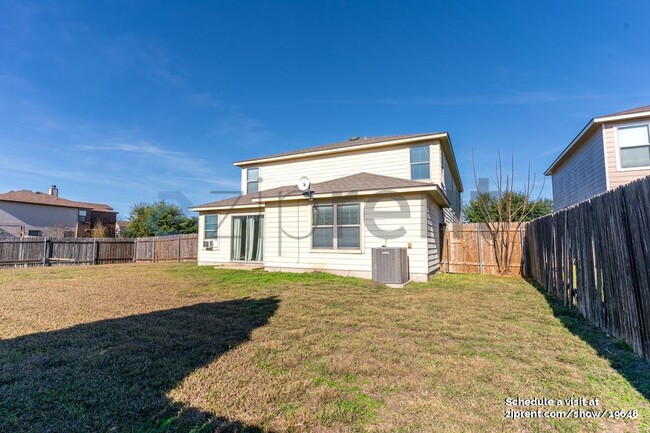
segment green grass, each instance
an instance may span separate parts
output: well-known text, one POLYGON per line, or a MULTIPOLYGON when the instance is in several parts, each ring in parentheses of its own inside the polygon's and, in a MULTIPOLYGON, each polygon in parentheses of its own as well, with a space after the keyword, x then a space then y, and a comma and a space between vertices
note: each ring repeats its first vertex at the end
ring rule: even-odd
POLYGON ((0 273, 0 431, 221 432, 512 432, 529 431, 548 432, 647 431, 650 418, 650 367, 630 351, 628 344, 607 337, 570 310, 560 307, 523 279, 468 275, 439 275, 430 282, 394 289, 366 281, 321 273, 293 274, 227 270, 174 264, 7 270, 0 273), (640 411, 637 420, 531 419, 505 420, 505 397, 544 397, 562 399, 573 397, 599 398, 603 409, 640 411))

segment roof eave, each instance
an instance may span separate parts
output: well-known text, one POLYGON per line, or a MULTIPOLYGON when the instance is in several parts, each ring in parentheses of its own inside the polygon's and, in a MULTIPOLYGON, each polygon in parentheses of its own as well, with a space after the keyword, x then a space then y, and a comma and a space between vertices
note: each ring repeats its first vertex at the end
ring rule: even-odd
POLYGON ((581 139, 586 136, 595 124, 595 119, 591 119, 585 126, 581 131, 569 144, 562 152, 554 161, 544 173, 547 176, 552 175, 555 170, 564 160, 567 156, 581 139))
MULTIPOLYGON (((353 196, 368 196, 375 195, 402 194, 418 192, 438 192, 444 197, 447 202, 446 197, 440 188, 436 183, 428 185, 409 187, 390 188, 380 189, 366 190, 344 191, 328 193, 321 193, 315 192, 313 196, 318 199, 323 198, 345 198, 353 196)), ((304 195, 292 195, 288 196, 264 197, 253 199, 257 203, 277 202, 290 200, 292 201, 308 199, 308 197, 304 195)))
POLYGON ((189 211, 195 212, 214 211, 228 210, 251 209, 257 209, 264 208, 264 203, 253 203, 255 204, 238 205, 216 206, 200 206, 189 208, 189 211))
POLYGON ((621 120, 629 120, 633 119, 646 117, 650 117, 650 110, 641 112, 616 115, 611 115, 598 117, 592 120, 597 123, 609 122, 621 120))
POLYGON ((626 120, 631 120, 641 118, 650 117, 650 111, 643 111, 643 112, 614 115, 609 115, 593 118, 587 124, 581 131, 563 151, 554 161, 544 173, 547 176, 552 175, 559 166, 564 162, 568 155, 580 141, 580 140, 588 135, 596 125, 608 122, 612 122, 626 120))
POLYGON ((238 161, 233 163, 234 166, 241 167, 256 164, 280 161, 303 158, 307 157, 340 153, 376 148, 409 143, 445 138, 449 139, 447 132, 438 133, 401 139, 384 141, 362 145, 342 147, 333 149, 326 149, 293 154, 267 157, 238 161))
POLYGON ((445 132, 445 137, 442 143, 446 143, 446 147, 445 145, 443 151, 447 150, 446 155, 448 162, 458 186, 459 192, 463 193, 464 189, 459 170, 457 164, 457 162, 449 134, 445 132))
POLYGON ((118 211, 112 210, 108 210, 96 209, 90 206, 75 205, 71 204, 55 203, 41 203, 25 200, 21 200, 0 198, 0 202, 5 202, 27 204, 41 206, 47 206, 60 207, 72 209, 84 209, 93 211, 102 212, 119 213, 118 211))

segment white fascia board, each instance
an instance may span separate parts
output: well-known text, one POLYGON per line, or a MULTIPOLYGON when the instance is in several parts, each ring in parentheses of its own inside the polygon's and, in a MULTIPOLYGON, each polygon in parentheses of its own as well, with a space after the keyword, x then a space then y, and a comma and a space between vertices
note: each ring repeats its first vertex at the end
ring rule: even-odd
MULTIPOLYGON (((427 192, 435 198, 437 197, 440 199, 437 203, 451 207, 450 203, 445 193, 440 189, 438 185, 429 185, 431 186, 413 187, 387 189, 352 191, 345 192, 320 194, 316 191, 313 196, 318 199, 339 198, 347 198, 357 196, 388 195, 391 194, 403 194, 421 192, 427 192)), ((301 195, 293 195, 282 197, 272 197, 253 199, 256 202, 261 203, 270 202, 291 201, 308 200, 308 197, 301 195)))
POLYGON ((546 176, 551 175, 556 167, 563 159, 574 147, 579 141, 583 136, 585 136, 594 124, 594 119, 592 119, 581 131, 563 151, 554 161, 544 173, 546 176))
POLYGON ((264 157, 257 159, 240 161, 232 164, 239 167, 264 163, 303 158, 308 157, 348 152, 362 150, 384 147, 395 145, 438 139, 448 138, 447 132, 422 136, 403 139, 385 141, 363 145, 342 147, 333 149, 326 149, 301 153, 271 157, 264 157))
POLYGON ((645 111, 643 112, 635 113, 618 115, 612 116, 606 116, 593 119, 595 123, 612 122, 616 121, 633 119, 646 117, 650 117, 650 111, 645 111))
POLYGON ((194 212, 217 211, 229 210, 250 209, 264 209, 264 203, 254 203, 256 204, 242 205, 216 206, 198 207, 189 208, 190 211, 194 212))

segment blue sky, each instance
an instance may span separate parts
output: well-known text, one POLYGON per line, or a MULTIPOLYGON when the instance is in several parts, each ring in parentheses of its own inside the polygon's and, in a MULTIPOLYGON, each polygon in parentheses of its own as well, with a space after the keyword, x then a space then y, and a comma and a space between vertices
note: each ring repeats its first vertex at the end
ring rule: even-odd
MULTIPOLYGON (((232 161, 341 140, 351 137, 450 131, 468 198, 473 186, 472 155, 474 149, 478 176, 493 176, 497 149, 508 157, 514 148, 518 186, 522 184, 529 161, 538 178, 591 117, 650 103, 650 2, 592 2, 459 2, 362 1, 292 2, 287 1, 239 2, 46 2, 0 1, 0 159, 0 191, 23 189, 46 191, 51 183, 57 184, 63 198, 110 203, 125 218, 132 203, 153 201, 173 190, 182 193, 193 205, 215 200, 212 190, 238 190, 239 174, 232 161)), ((544 196, 551 197, 550 179, 546 181, 544 196)))

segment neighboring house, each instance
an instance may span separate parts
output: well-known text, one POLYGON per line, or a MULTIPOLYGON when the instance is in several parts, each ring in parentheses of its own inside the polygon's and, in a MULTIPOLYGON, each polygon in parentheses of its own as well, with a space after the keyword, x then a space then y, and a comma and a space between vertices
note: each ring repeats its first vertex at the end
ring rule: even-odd
POLYGON ((200 213, 198 262, 201 266, 232 262, 250 262, 263 264, 266 270, 293 271, 321 270, 344 275, 371 278, 371 248, 384 246, 408 248, 410 279, 424 281, 440 269, 440 254, 445 225, 460 221, 462 185, 449 135, 444 132, 438 133, 369 138, 353 138, 347 141, 236 162, 241 169, 241 182, 243 195, 198 206, 191 209, 200 213), (304 176, 311 182, 308 193, 297 188, 298 180, 304 176))
POLYGON ((107 229, 108 236, 114 237, 117 212, 105 204, 90 203, 67 200, 58 196, 58 190, 54 184, 47 193, 33 192, 28 190, 12 191, 0 195, 0 237, 48 236, 55 237, 91 237, 91 229, 95 228, 101 222, 107 229))
POLYGON ((650 175, 650 105, 608 115, 593 118, 564 150, 547 170, 544 174, 552 176, 554 211, 559 210, 583 201, 595 195, 602 193, 640 178, 650 175))

